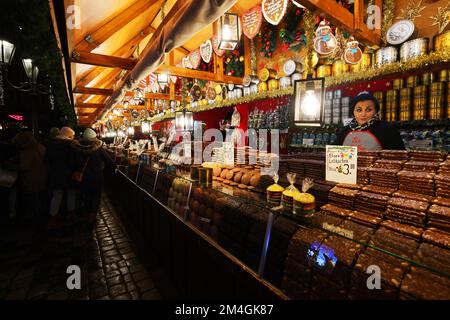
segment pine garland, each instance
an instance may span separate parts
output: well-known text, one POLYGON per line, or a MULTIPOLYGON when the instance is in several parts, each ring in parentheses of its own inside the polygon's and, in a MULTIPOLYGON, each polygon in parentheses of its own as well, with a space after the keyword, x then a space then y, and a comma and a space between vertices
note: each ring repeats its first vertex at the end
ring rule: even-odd
POLYGON ((270 24, 266 22, 261 29, 257 36, 258 43, 260 56, 262 56, 268 58, 272 57, 272 55, 276 48, 276 43, 277 35, 276 26, 270 24))
POLYGON ((298 51, 302 46, 306 46, 306 38, 304 30, 297 28, 303 17, 303 10, 292 5, 288 8, 288 12, 284 20, 283 26, 280 30, 279 35, 282 42, 284 51, 290 50, 294 51, 298 51))

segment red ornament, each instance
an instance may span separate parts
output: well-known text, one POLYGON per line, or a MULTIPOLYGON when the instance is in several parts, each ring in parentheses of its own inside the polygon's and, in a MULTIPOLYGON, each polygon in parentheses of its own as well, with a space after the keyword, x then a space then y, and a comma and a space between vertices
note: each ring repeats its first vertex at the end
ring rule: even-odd
POLYGON ((270 52, 269 51, 268 56, 271 57, 272 53, 270 52))
POLYGON ((296 14, 298 17, 301 13, 301 10, 299 9, 297 11, 296 9, 296 14))

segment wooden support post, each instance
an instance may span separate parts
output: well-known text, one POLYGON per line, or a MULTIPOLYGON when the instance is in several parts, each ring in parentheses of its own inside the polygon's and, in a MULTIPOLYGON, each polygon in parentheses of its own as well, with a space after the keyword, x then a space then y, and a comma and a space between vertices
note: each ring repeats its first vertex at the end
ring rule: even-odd
POLYGON ((250 75, 252 74, 251 63, 251 40, 244 35, 242 35, 244 38, 244 75, 250 75))

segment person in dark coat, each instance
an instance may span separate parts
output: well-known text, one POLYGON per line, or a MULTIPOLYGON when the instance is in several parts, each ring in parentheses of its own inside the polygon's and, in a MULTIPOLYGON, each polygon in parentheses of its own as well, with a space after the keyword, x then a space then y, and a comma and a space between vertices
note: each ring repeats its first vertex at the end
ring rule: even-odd
POLYGON ((88 221, 93 224, 96 220, 96 216, 100 205, 101 195, 103 184, 103 170, 106 165, 115 170, 115 165, 113 161, 102 147, 103 143, 102 141, 97 139, 95 131, 88 127, 83 133, 81 141, 73 144, 74 147, 77 152, 76 157, 76 170, 83 172, 83 178, 79 185, 81 196, 84 201, 84 212, 88 217, 88 221))
POLYGON ((71 176, 74 169, 73 157, 74 151, 72 145, 75 132, 70 127, 63 127, 55 138, 49 141, 46 154, 46 158, 48 166, 48 186, 52 196, 49 211, 50 217, 48 225, 48 229, 55 229, 62 226, 59 213, 64 194, 66 196, 67 212, 68 221, 72 223, 76 220, 75 207, 75 187, 72 181, 71 176))
POLYGON ((384 149, 393 150, 405 150, 405 145, 397 129, 385 121, 380 120, 379 113, 379 103, 377 99, 368 92, 365 91, 358 94, 352 101, 350 110, 353 118, 350 124, 342 129, 337 135, 336 145, 357 146, 359 151, 380 150, 384 149))
POLYGON ((31 132, 25 131, 27 132, 20 132, 14 137, 13 142, 19 150, 19 164, 18 169, 19 173, 18 184, 18 189, 24 194, 27 211, 27 216, 37 216, 40 210, 40 194, 45 190, 46 186, 47 171, 44 159, 46 148, 35 139, 31 132))

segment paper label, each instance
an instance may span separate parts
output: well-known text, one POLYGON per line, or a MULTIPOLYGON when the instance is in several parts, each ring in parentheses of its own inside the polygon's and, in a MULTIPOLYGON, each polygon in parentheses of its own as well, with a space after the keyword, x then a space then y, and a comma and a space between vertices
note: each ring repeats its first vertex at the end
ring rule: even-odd
POLYGON ((334 146, 326 145, 326 164, 325 168, 326 172, 326 180, 335 182, 339 183, 343 183, 356 184, 357 180, 357 147, 349 146, 334 146))

